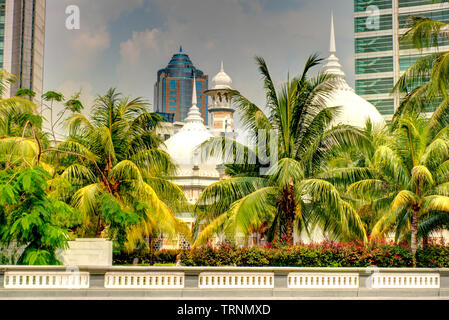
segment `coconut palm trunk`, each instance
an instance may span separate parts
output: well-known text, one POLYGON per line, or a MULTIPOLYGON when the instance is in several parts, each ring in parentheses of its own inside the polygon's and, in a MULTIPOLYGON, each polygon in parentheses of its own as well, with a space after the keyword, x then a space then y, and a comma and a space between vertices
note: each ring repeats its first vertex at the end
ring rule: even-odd
POLYGON ((296 211, 295 196, 295 192, 293 183, 291 183, 283 189, 283 196, 280 204, 280 208, 285 216, 285 232, 284 236, 288 243, 292 246, 293 242, 294 224, 296 211))
POLYGON ((412 214, 411 231, 411 248, 413 263, 413 267, 415 268, 417 264, 416 257, 417 245, 418 225, 418 212, 417 210, 413 210, 412 214))
POLYGON ((104 225, 102 216, 99 216, 97 226, 96 233, 96 237, 99 238, 101 237, 101 234, 104 229, 104 225))
POLYGON ((153 266, 154 264, 154 240, 152 235, 149 235, 148 239, 149 251, 149 262, 150 266, 153 266))

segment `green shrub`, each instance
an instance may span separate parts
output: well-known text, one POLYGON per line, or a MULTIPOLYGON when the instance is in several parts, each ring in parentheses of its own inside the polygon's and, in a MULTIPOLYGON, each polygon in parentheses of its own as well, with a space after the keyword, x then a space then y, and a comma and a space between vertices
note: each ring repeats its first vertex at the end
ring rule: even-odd
MULTIPOLYGON (((373 244, 366 247, 360 244, 326 243, 307 245, 264 247, 256 247, 242 248, 232 245, 223 245, 216 248, 204 247, 185 250, 163 250, 155 252, 155 263, 176 263, 176 258, 179 253, 183 266, 242 266, 261 267, 265 266, 282 267, 367 267, 371 266, 386 267, 412 267, 412 256, 407 246, 401 245, 373 244)), ((435 246, 427 246, 418 249, 417 254, 418 267, 442 268, 449 267, 449 247, 435 246)), ((135 257, 139 258, 139 264, 148 264, 148 253, 142 252, 136 252, 132 254, 121 253, 114 256, 114 264, 132 264, 135 257)))
MULTIPOLYGON (((134 263, 134 259, 138 258, 137 263, 140 264, 149 264, 149 251, 140 250, 142 251, 137 251, 130 253, 124 252, 114 253, 113 262, 114 265, 131 265, 134 263)), ((162 264, 171 263, 176 263, 176 258, 180 251, 181 250, 160 250, 154 252, 154 263, 162 264)))

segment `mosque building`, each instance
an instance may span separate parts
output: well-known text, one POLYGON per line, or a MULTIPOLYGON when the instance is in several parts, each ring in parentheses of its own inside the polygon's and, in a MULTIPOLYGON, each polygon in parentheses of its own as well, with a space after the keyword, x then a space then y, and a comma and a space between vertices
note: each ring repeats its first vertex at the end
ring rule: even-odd
MULTIPOLYGON (((179 168, 176 176, 172 180, 183 189, 189 202, 193 204, 198 200, 206 187, 225 178, 222 160, 202 157, 199 147, 205 142, 214 137, 218 137, 234 132, 234 111, 228 89, 232 89, 232 79, 225 73, 222 62, 219 73, 212 80, 213 87, 203 93, 212 99, 207 111, 210 113, 210 128, 206 127, 204 118, 197 105, 197 86, 192 85, 192 103, 189 111, 181 128, 165 142, 166 149, 179 168)), ((333 125, 342 124, 352 125, 361 128, 365 127, 367 120, 371 120, 374 126, 383 126, 386 122, 377 109, 371 104, 356 94, 346 81, 344 72, 336 54, 336 48, 334 22, 332 17, 331 26, 330 54, 326 61, 322 71, 337 76, 338 86, 327 99, 327 107, 340 107, 338 115, 334 121, 333 125)), ((195 220, 192 214, 186 213, 177 216, 192 226, 195 220)), ((312 240, 317 241, 323 236, 319 233, 311 235, 312 239, 299 239, 306 242, 312 240)), ((174 243, 164 246, 165 249, 185 246, 178 240, 178 244, 174 243)))
MULTIPOLYGON (((192 104, 182 127, 173 135, 165 141, 166 150, 178 166, 178 170, 176 176, 171 180, 183 189, 187 199, 191 204, 195 204, 206 187, 224 178, 224 167, 220 159, 212 158, 206 158, 199 147, 205 142, 214 137, 222 136, 226 133, 232 133, 234 130, 234 111, 230 97, 227 93, 227 89, 232 89, 232 80, 224 71, 222 63, 220 72, 212 79, 213 88, 204 93, 212 98, 212 104, 209 109, 211 116, 211 124, 212 130, 206 127, 204 119, 197 105, 197 90, 195 85, 192 86, 193 90, 192 95, 192 104)), ((192 227, 195 220, 191 213, 182 213, 177 215, 192 227)), ((180 246, 184 246, 185 242, 182 238, 177 244, 166 240, 164 248, 180 246)), ((193 84, 196 81, 194 77, 193 84)))

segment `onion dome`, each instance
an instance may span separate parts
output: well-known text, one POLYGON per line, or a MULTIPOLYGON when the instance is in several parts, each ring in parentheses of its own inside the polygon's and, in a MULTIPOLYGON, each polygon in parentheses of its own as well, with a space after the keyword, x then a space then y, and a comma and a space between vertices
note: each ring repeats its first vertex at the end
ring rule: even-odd
POLYGON ((222 61, 221 66, 221 68, 218 74, 214 76, 214 78, 212 80, 213 86, 212 90, 215 89, 231 89, 232 84, 232 80, 229 76, 229 75, 224 72, 223 63, 222 61))

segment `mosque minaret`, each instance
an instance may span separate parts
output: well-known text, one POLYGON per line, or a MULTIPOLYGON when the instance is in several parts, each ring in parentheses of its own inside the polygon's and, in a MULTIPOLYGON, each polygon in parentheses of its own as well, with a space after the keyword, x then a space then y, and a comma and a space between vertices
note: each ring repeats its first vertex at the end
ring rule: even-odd
POLYGON ((232 79, 224 72, 223 61, 219 72, 212 80, 213 85, 212 89, 205 91, 205 94, 211 97, 212 103, 208 109, 211 116, 211 131, 214 136, 219 136, 228 135, 234 132, 235 129, 234 124, 234 110, 232 107, 232 98, 229 92, 232 88, 232 79))

